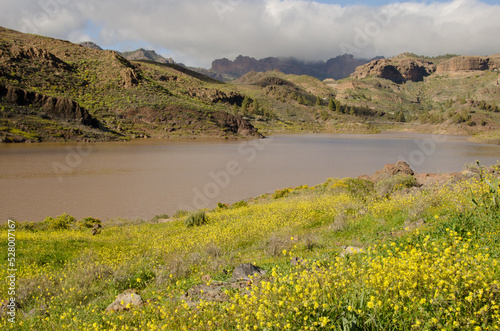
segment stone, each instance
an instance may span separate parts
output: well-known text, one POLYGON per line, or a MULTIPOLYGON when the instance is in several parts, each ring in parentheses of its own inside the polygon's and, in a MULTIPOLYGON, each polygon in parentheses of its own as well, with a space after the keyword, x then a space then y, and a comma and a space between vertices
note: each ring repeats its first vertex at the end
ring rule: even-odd
POLYGON ((232 276, 233 280, 250 280, 250 276, 264 276, 266 273, 266 271, 258 267, 251 264, 242 264, 234 269, 232 276))
POLYGON ((102 228, 101 224, 95 223, 97 224, 94 224, 92 231, 92 235, 95 235, 100 233, 100 228, 102 228))
POLYGON ((294 266, 300 265, 304 264, 304 260, 302 258, 298 257, 293 257, 291 260, 291 265, 294 266))
POLYGON ((413 221, 413 222, 410 220, 405 221, 404 225, 404 229, 408 231, 409 231, 422 227, 425 223, 426 222, 422 219, 418 219, 420 220, 413 221))
POLYGON ((342 257, 355 254, 360 253, 362 252, 362 248, 351 246, 344 246, 343 252, 341 252, 340 256, 342 257))
POLYGON ((386 164, 383 169, 376 172, 371 178, 372 182, 377 182, 388 178, 392 176, 401 175, 409 175, 414 176, 414 171, 410 168, 409 164, 403 161, 399 161, 395 164, 386 164))
POLYGON ((139 295, 133 290, 128 290, 118 295, 114 302, 109 305, 106 309, 106 312, 114 312, 128 310, 134 307, 137 307, 143 305, 143 301, 140 295, 139 295))

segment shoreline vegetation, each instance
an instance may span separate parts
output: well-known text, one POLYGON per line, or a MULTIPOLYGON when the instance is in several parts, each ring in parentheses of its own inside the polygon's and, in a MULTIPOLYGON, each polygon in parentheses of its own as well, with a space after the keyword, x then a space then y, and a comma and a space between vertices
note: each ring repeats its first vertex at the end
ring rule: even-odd
MULTIPOLYGON (((500 219, 499 166, 467 165, 463 172, 451 174, 414 174, 406 163, 399 162, 385 167, 373 175, 356 178, 331 178, 314 187, 302 186, 284 189, 230 205, 219 203, 216 209, 193 212, 178 211, 174 216, 160 215, 150 220, 131 220, 117 219, 105 222, 89 217, 79 221, 66 214, 37 223, 15 223, 16 246, 15 324, 8 321, 9 288, 5 281, 0 286, 1 315, 0 328, 5 329, 34 330, 362 330, 498 330, 500 326, 500 219)), ((7 242, 8 225, 0 231, 2 241, 7 242)), ((7 250, 5 245, 0 255, 7 262, 7 250)), ((0 272, 0 277, 5 278, 9 275, 4 267, 0 272)))

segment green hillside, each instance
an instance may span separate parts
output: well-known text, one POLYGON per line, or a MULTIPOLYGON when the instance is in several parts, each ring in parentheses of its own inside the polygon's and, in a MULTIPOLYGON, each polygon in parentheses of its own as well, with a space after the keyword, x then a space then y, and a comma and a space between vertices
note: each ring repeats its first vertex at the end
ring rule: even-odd
POLYGON ((279 132, 319 132, 372 133, 388 129, 473 135, 475 140, 500 143, 499 113, 500 93, 498 69, 484 70, 461 70, 435 71, 436 66, 441 66, 456 57, 449 55, 431 58, 407 53, 386 60, 396 65, 403 63, 410 72, 421 63, 435 70, 420 80, 399 84, 368 72, 357 78, 347 78, 337 81, 330 79, 323 81, 307 76, 287 75, 277 71, 261 73, 251 72, 231 82, 224 83, 184 67, 173 64, 148 61, 128 61, 115 52, 91 49, 65 41, 27 34, 0 28, 0 141, 7 142, 127 140, 137 138, 215 138, 230 139, 247 138, 279 132))

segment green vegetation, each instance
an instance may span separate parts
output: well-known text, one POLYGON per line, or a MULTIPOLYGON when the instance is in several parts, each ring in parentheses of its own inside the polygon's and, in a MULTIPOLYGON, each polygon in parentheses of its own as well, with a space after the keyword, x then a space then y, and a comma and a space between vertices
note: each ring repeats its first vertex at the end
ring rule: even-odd
MULTIPOLYGON (((74 218, 64 215, 36 224, 16 224, 16 241, 18 289, 16 295, 20 309, 28 314, 17 314, 16 330, 110 330, 114 329, 167 330, 343 330, 348 329, 389 330, 497 330, 500 326, 500 202, 497 166, 489 168, 473 167, 467 170, 468 177, 450 178, 448 183, 408 189, 415 181, 409 177, 395 177, 386 183, 374 185, 371 181, 360 179, 331 179, 314 187, 303 186, 278 191, 274 194, 252 199, 239 208, 218 208, 189 215, 193 223, 207 223, 186 229, 184 211, 167 223, 122 220, 104 222, 101 234, 93 235, 87 227, 74 226, 74 218), (105 312, 105 308, 124 290, 132 290, 144 300, 144 304, 116 312, 105 312), (243 263, 252 263, 267 271, 266 275, 255 277, 252 281, 236 282, 230 279, 233 269, 243 263), (202 284, 204 290, 185 296, 202 284)), ((6 298, 7 286, 5 282, 0 287, 1 298, 6 298)), ((3 330, 13 326, 4 318, 0 323, 3 330)), ((0 235, 6 243, 7 232, 4 227, 0 235)), ((4 249, 0 258, 8 258, 4 249)), ((5 267, 0 273, 5 278, 5 267)), ((83 222, 93 223, 90 218, 83 222)))
POLYGON ((197 211, 199 212, 192 213, 186 218, 185 223, 187 227, 200 226, 207 224, 209 220, 205 212, 203 211, 197 211))

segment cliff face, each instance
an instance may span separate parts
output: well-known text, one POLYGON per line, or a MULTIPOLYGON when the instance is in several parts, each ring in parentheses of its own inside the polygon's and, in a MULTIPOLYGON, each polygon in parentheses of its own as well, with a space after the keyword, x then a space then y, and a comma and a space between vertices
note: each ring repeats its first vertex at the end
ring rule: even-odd
POLYGON ((52 97, 11 86, 5 86, 0 85, 0 98, 4 98, 6 101, 19 106, 32 106, 41 108, 42 111, 54 118, 65 120, 89 126, 97 124, 96 122, 89 113, 76 102, 70 99, 62 97, 52 97))
POLYGON ((478 71, 493 70, 500 69, 500 54, 487 57, 475 56, 459 56, 452 58, 445 62, 441 64, 437 67, 437 72, 446 72, 469 71, 478 71))
POLYGON ((351 77, 360 79, 369 76, 381 77, 392 81, 398 84, 401 84, 407 81, 415 81, 413 82, 423 81, 424 77, 428 76, 436 71, 436 67, 433 63, 416 59, 379 59, 358 67, 351 77))
POLYGON ((356 59, 351 55, 345 54, 329 60, 325 62, 307 62, 291 58, 282 58, 270 57, 259 60, 246 56, 238 56, 233 62, 225 58, 212 61, 212 70, 221 74, 227 74, 240 77, 252 71, 259 72, 278 70, 286 74, 305 75, 311 76, 322 80, 328 78, 340 79, 347 77, 354 72, 357 66, 365 64, 369 60, 356 59))

